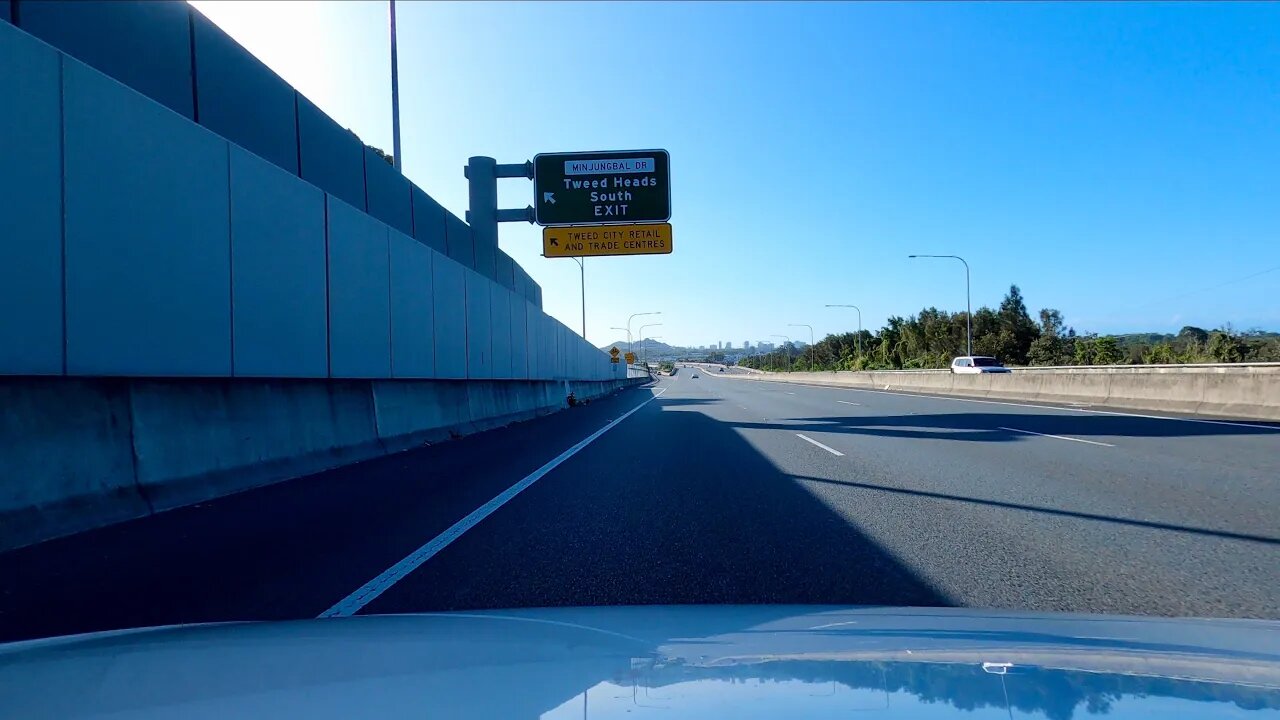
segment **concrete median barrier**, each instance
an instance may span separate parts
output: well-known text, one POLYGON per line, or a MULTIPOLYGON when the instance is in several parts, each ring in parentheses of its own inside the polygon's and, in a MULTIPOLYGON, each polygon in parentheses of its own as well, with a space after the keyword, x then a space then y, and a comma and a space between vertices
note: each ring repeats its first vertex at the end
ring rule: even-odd
POLYGON ((1204 378, 1203 394, 1198 412, 1208 414, 1280 420, 1280 372, 1268 372, 1258 368, 1251 368, 1208 374, 1204 378))
POLYGON ((0 377, 0 534, 0 551, 205 500, 545 414, 564 408, 570 386, 579 398, 596 398, 641 381, 616 380, 567 383, 563 381, 368 381, 205 379, 89 379, 0 377))
POLYGON ((1115 366, 1067 368, 1017 368, 1007 374, 957 375, 945 370, 844 372, 736 373, 724 375, 739 380, 784 382, 994 399, 1032 401, 1061 405, 1088 406, 1273 421, 1280 421, 1280 363, 1167 366, 1115 366))
POLYGON ((167 509, 382 454, 367 382, 277 381, 256 382, 144 380, 131 383, 130 393, 133 412, 132 433, 138 484, 155 511, 167 509))
POLYGON ((129 382, 29 378, 21 383, 0 380, 0 549, 30 542, 32 538, 65 534, 80 529, 86 516, 104 524, 144 515, 152 509, 137 487, 131 438, 129 382))

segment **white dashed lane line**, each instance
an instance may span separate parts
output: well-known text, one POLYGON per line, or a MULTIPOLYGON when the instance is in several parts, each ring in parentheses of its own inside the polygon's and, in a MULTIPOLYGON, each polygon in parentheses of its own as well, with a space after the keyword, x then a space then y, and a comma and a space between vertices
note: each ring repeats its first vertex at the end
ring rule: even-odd
POLYGON ((845 454, 832 448, 805 435, 797 433, 796 436, 836 456, 843 456, 845 454))

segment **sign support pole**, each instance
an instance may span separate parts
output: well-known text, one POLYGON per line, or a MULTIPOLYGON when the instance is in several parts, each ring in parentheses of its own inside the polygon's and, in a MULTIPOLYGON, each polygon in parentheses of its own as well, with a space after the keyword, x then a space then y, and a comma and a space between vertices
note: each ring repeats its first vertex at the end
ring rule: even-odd
POLYGON ((532 177, 532 162, 498 165, 493 157, 475 156, 469 159, 463 174, 468 179, 469 205, 465 218, 472 230, 473 237, 476 244, 484 243, 496 249, 498 245, 498 222, 533 222, 533 206, 519 209, 497 209, 497 178, 532 177))

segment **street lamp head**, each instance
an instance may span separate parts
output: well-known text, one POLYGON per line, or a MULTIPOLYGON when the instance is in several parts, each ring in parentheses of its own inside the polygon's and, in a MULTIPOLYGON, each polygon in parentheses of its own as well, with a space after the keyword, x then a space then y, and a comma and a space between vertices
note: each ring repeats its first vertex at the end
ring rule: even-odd
POLYGON ((919 257, 919 256, 915 254, 912 254, 907 257, 911 258, 915 258, 919 257))

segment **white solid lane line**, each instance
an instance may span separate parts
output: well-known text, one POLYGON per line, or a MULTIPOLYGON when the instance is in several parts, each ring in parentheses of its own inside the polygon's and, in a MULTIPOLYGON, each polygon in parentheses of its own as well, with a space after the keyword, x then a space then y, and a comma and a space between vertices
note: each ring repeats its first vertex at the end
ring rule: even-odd
POLYGON ((852 402, 848 401, 838 400, 836 402, 838 403, 857 406, 861 406, 861 403, 852 402))
POLYGON ((1041 433, 1032 431, 1006 427, 998 427, 998 429, 1007 431, 1027 434, 1063 440, 1078 442, 1108 447, 1115 447, 1115 445, 1107 443, 1057 435, 1041 433))
POLYGON ((836 456, 844 456, 844 453, 838 451, 824 444, 802 434, 796 433, 796 436, 836 456))
POLYGON ((668 388, 664 388, 564 452, 463 518, 421 547, 324 612, 319 617, 344 617, 353 615, 470 529, 490 515, 517 495, 637 411, 663 394, 668 388))
POLYGON ((796 395, 796 393, 788 391, 784 393, 790 395, 796 395))

